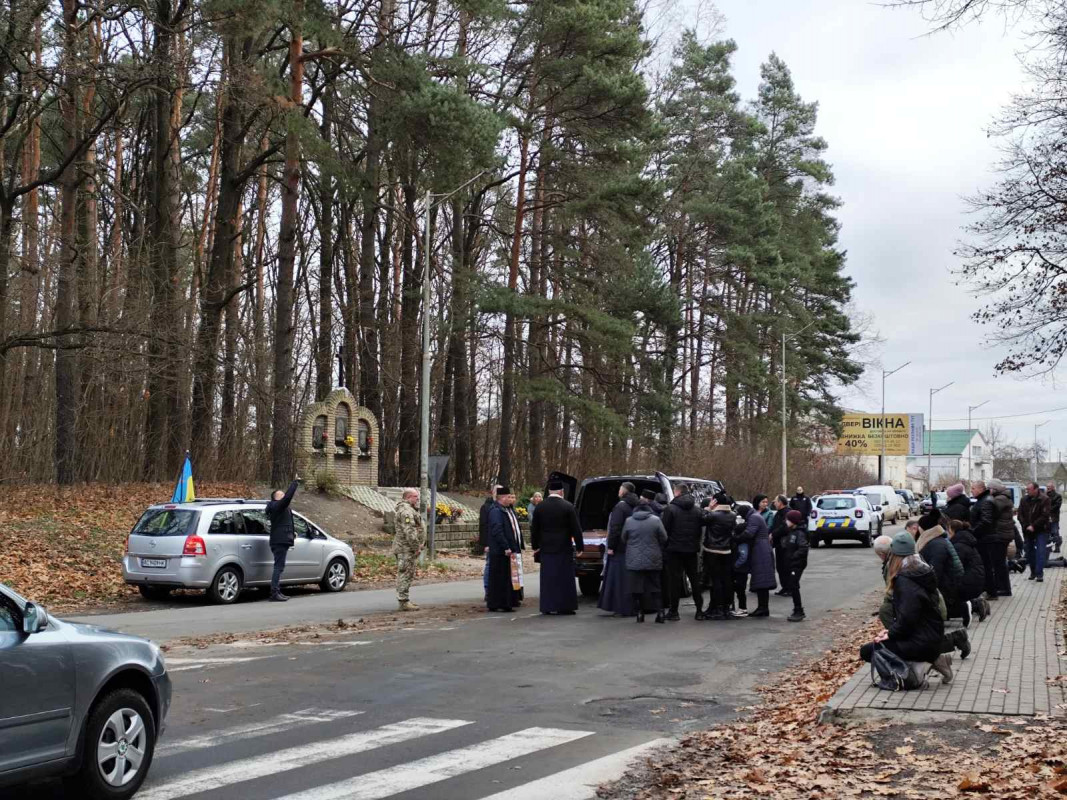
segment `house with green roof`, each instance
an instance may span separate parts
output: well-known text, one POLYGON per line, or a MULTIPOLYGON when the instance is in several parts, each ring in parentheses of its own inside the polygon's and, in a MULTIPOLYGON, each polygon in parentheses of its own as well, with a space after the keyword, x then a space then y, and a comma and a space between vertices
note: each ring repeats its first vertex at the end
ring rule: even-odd
POLYGON ((987 482, 993 478, 993 466, 990 451, 980 431, 976 429, 935 429, 932 433, 928 430, 924 432, 923 455, 908 456, 907 466, 908 476, 925 478, 928 462, 931 470, 930 483, 934 486, 940 486, 958 479, 982 480, 987 482))

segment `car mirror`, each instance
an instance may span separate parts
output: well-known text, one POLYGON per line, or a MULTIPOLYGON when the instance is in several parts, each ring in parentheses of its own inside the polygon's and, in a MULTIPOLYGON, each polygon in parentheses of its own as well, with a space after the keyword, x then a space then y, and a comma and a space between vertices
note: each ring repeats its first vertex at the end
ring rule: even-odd
POLYGON ((876 505, 874 508, 875 511, 882 511, 882 506, 880 505, 876 505))
POLYGON ((48 624, 48 617, 47 613, 43 607, 32 603, 27 603, 23 612, 23 632, 26 634, 35 634, 45 629, 48 624))

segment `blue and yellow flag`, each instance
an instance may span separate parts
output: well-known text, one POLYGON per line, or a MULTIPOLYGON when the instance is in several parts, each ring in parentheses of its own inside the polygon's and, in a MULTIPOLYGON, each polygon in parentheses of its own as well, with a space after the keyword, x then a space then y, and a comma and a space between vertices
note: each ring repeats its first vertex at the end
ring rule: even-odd
POLYGON ((196 499, 192 471, 191 459, 187 453, 171 499, 172 503, 192 502, 196 499))

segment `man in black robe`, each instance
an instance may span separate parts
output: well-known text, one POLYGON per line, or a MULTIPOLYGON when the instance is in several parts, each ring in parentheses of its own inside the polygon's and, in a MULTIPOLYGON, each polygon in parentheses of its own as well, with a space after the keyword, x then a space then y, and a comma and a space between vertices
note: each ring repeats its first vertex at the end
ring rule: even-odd
POLYGON ((531 523, 531 544, 535 557, 541 562, 539 610, 543 614, 573 615, 577 609, 577 594, 575 582, 574 551, 581 552, 584 546, 579 518, 573 505, 563 497, 564 487, 561 482, 553 482, 548 485, 549 496, 538 506, 531 523))
POLYGON ((487 608, 491 611, 512 612, 521 602, 521 589, 514 589, 512 574, 512 555, 517 554, 521 559, 522 540, 518 521, 513 509, 515 497, 508 486, 502 486, 498 489, 496 502, 489 512, 488 525, 488 569, 487 608))

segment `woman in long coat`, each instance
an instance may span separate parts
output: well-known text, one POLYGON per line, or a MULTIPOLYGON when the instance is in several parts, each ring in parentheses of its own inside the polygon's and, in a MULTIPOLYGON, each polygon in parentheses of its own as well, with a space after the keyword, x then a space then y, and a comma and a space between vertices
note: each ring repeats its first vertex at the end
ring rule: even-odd
POLYGON ((756 593, 758 602, 757 609, 750 614, 751 617, 769 617, 769 593, 777 587, 773 551, 767 524, 763 516, 752 507, 747 507, 744 512, 744 526, 738 532, 736 537, 739 544, 747 542, 749 551, 748 562, 748 571, 750 575, 750 589, 756 593))
POLYGON ((598 608, 619 616, 632 616, 634 611, 628 573, 626 567, 626 545, 622 540, 622 532, 625 522, 633 513, 638 503, 638 497, 633 490, 629 490, 620 499, 610 514, 608 525, 607 549, 598 608))

